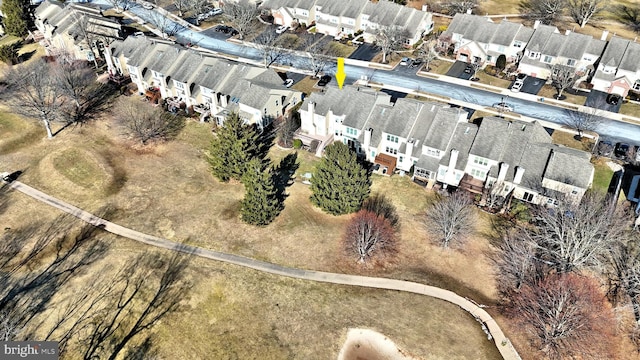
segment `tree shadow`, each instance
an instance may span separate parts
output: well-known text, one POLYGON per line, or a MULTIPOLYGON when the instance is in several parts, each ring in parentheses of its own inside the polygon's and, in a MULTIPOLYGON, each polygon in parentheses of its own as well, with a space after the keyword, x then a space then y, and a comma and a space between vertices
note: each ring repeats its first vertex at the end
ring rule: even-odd
POLYGON ((286 192, 286 188, 294 183, 294 174, 299 167, 297 151, 289 154, 280 160, 280 162, 274 167, 273 176, 274 183, 277 193, 277 197, 280 202, 284 201, 288 195, 286 192))
POLYGON ((75 104, 65 111, 68 122, 74 125, 82 125, 87 122, 95 119, 106 111, 109 110, 113 102, 119 94, 119 88, 115 85, 111 83, 101 84, 103 83, 95 83, 92 90, 88 94, 77 107, 75 104))
POLYGON ((19 55, 19 60, 18 58, 19 63, 22 63, 27 61, 33 57, 36 52, 36 50, 34 50, 32 51, 23 53, 19 55))
POLYGON ((274 142, 277 135, 277 131, 276 127, 272 121, 268 126, 264 127, 257 140, 257 146, 256 157, 260 159, 266 159, 271 148, 274 142))

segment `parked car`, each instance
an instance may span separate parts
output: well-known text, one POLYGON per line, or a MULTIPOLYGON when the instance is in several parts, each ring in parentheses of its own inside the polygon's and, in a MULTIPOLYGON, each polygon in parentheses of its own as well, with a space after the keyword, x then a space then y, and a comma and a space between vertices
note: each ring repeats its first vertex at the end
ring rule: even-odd
POLYGON ((497 109, 502 111, 509 112, 513 111, 513 107, 505 102, 501 102, 499 103, 493 104, 493 108, 497 109))
POLYGON ((604 140, 606 141, 600 141, 597 146, 597 154, 600 156, 610 157, 614 149, 614 145, 609 141, 604 140))
POLYGON ((279 26, 276 30, 276 33, 279 34, 281 34, 285 32, 286 30, 287 32, 288 26, 282 25, 283 26, 279 26))
POLYGON ((617 142, 614 150, 614 154, 616 158, 623 159, 623 160, 627 158, 630 147, 629 144, 619 142, 618 144, 617 142))
POLYGON ((294 80, 292 79, 286 79, 283 84, 286 88, 290 88, 294 83, 294 80))
POLYGON ((223 25, 219 25, 214 28, 214 31, 218 32, 222 32, 226 34, 236 35, 238 33, 236 30, 229 26, 223 25))
POLYGON ((468 74, 472 74, 474 70, 472 65, 467 65, 464 70, 464 73, 468 74))
POLYGON ((606 99, 606 102, 611 105, 618 105, 621 99, 621 96, 616 94, 609 94, 606 99))
POLYGON ((524 84, 524 81, 527 77, 527 75, 523 74, 518 74, 511 88, 511 91, 514 92, 519 92, 522 88, 524 84))
POLYGON ((411 59, 407 57, 403 57, 400 62, 400 65, 404 66, 408 66, 410 64, 411 60, 411 59))
POLYGON ((319 86, 325 86, 331 81, 332 77, 328 75, 325 75, 321 77, 317 84, 319 86))
POLYGON ((142 5, 143 8, 148 10, 152 10, 154 8, 153 4, 152 4, 148 2, 143 2, 142 5))
POLYGON ((221 14, 223 12, 222 9, 218 8, 214 8, 204 13, 198 14, 196 17, 198 21, 202 21, 207 19, 213 16, 221 14))
POLYGON ((421 66, 423 62, 421 59, 415 59, 410 65, 409 67, 411 68, 415 68, 421 66))

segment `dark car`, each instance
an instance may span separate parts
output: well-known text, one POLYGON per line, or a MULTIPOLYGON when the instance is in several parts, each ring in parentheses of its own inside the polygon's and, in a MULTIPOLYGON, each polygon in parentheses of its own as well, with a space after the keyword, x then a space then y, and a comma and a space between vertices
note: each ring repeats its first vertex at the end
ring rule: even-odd
POLYGON ((415 59, 410 65, 409 67, 411 68, 415 68, 420 66, 421 64, 422 66, 422 60, 420 59, 415 59))
POLYGON ((325 86, 331 81, 332 77, 328 75, 325 75, 321 77, 317 84, 319 86, 325 86))
POLYGON ((606 99, 606 102, 611 105, 618 105, 621 99, 621 96, 616 94, 609 94, 606 99))
POLYGON ((614 154, 616 157, 622 159, 626 159, 627 156, 630 148, 629 144, 623 143, 617 143, 615 147, 614 154))
POLYGON ((614 145, 609 141, 600 141, 597 146, 597 154, 600 156, 610 157, 614 149, 614 145))

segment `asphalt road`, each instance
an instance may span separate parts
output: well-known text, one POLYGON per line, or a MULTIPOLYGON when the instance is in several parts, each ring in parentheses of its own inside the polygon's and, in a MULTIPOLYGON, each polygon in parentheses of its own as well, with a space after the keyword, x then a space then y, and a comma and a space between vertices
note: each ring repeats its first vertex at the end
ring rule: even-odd
MULTIPOLYGON (((453 84, 434 79, 419 77, 413 72, 406 71, 399 66, 392 71, 378 70, 350 65, 344 65, 347 76, 345 83, 352 83, 366 76, 373 82, 427 92, 432 94, 449 97, 456 100, 489 107, 498 102, 502 101, 502 96, 491 92, 467 86, 453 84)), ((191 42, 209 50, 240 57, 254 61, 261 61, 262 57, 258 49, 226 41, 218 37, 208 36, 206 32, 196 32, 186 28, 182 29, 176 36, 178 42, 183 43, 191 42)), ((576 116, 576 112, 539 102, 509 97, 506 101, 513 107, 515 112, 535 119, 539 119, 563 125, 570 124, 572 116, 576 116)), ((615 142, 624 142, 640 146, 640 126, 601 117, 601 125, 596 129, 601 138, 615 142)), ((282 58, 281 63, 303 70, 309 70, 309 62, 305 56, 290 54, 282 58)), ((153 24, 154 18, 153 11, 149 11, 139 7, 134 7, 128 11, 134 14, 153 24)), ((91 2, 110 7, 106 0, 94 0, 91 2)), ((335 66, 326 71, 329 75, 334 75, 336 70, 335 66)))

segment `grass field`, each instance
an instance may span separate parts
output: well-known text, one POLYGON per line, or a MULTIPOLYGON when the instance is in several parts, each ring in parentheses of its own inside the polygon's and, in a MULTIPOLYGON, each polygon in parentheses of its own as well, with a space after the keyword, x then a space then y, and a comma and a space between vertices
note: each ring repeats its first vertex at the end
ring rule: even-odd
POLYGON ((592 161, 595 169, 594 177, 592 186, 593 190, 600 192, 606 193, 608 191, 609 185, 613 176, 613 170, 606 165, 607 158, 601 158, 595 159, 595 157, 592 161))
MULTIPOLYGON (((396 261, 384 269, 364 270, 343 255, 340 237, 348 216, 332 217, 311 206, 309 187, 297 181, 289 188, 284 210, 274 223, 264 228, 255 228, 240 222, 238 212, 243 190, 241 185, 219 183, 210 175, 206 155, 212 136, 210 125, 189 122, 176 141, 142 149, 124 140, 108 118, 82 127, 66 129, 51 140, 44 139, 44 131, 37 124, 1 113, 0 127, 11 136, 0 138, 1 169, 23 169, 22 181, 91 212, 108 203, 115 209, 111 219, 117 223, 148 233, 201 246, 303 268, 356 273, 409 279, 453 289, 484 303, 492 304, 495 300, 495 288, 485 252, 489 246, 483 237, 476 238, 462 251, 444 251, 428 241, 420 222, 431 193, 410 182, 408 177, 374 177, 373 191, 388 195, 397 207, 402 220, 400 250, 396 261), (21 136, 29 131, 37 133, 38 137, 21 136), (14 146, 6 147, 7 141, 13 141, 14 146)), ((349 327, 371 328, 391 337, 399 346, 410 353, 429 359, 494 359, 500 356, 472 317, 453 306, 432 299, 394 292, 367 290, 311 283, 274 277, 219 264, 198 260, 189 275, 195 280, 186 311, 166 317, 154 332, 158 337, 157 347, 162 358, 211 358, 212 354, 230 358, 292 358, 315 359, 335 358, 349 327)), ((20 194, 9 193, 9 209, 0 215, 0 222, 6 227, 17 228, 36 218, 46 219, 55 211, 20 194)), ((109 241, 116 247, 109 256, 116 260, 145 248, 118 238, 109 241)), ((306 152, 298 152, 298 174, 313 170, 318 158, 306 152)), ((274 162, 287 155, 288 151, 273 149, 271 156, 274 162)))
POLYGON ((588 152, 592 151, 594 144, 594 140, 586 137, 582 137, 579 141, 575 136, 573 132, 564 131, 560 130, 553 131, 552 138, 553 142, 559 144, 569 147, 588 152))

